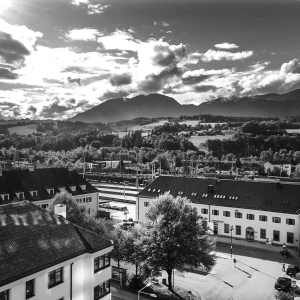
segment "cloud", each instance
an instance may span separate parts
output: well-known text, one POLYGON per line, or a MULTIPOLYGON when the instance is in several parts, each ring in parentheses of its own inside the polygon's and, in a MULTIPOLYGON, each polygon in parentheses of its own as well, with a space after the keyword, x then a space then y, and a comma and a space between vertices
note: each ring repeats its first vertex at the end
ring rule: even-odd
POLYGON ((3 15, 5 11, 11 7, 12 6, 11 4, 11 0, 1 0, 0 11, 0 15, 3 15))
POLYGON ((12 109, 10 108, 17 106, 20 106, 16 104, 11 102, 6 101, 2 101, 0 102, 0 106, 2 109, 3 107, 6 108, 12 109))
POLYGON ((70 3, 74 5, 77 5, 78 6, 82 4, 88 4, 89 2, 89 0, 72 0, 70 3))
POLYGON ((79 78, 73 78, 69 77, 67 78, 69 83, 77 83, 80 87, 81 83, 81 79, 79 78))
POLYGON ((122 50, 127 51, 125 50, 137 51, 139 46, 141 43, 141 41, 137 39, 133 38, 132 34, 122 30, 117 30, 111 34, 107 36, 99 37, 97 41, 98 41, 98 43, 102 44, 103 48, 109 50, 122 50))
POLYGON ((199 85, 201 86, 196 86, 194 87, 194 91, 198 93, 200 92, 201 94, 202 92, 215 91, 217 89, 216 86, 212 85, 199 85))
POLYGON ((99 96, 99 100, 105 100, 115 98, 123 98, 128 96, 129 94, 128 92, 124 91, 120 90, 122 91, 106 91, 100 98, 99 96))
POLYGON ((47 106, 44 106, 42 109, 39 114, 41 117, 48 118, 56 118, 65 114, 65 112, 69 111, 70 109, 70 107, 62 105, 59 104, 59 100, 57 98, 55 101, 47 106))
POLYGON ((132 82, 132 75, 127 73, 123 73, 125 74, 115 74, 111 76, 110 81, 111 85, 116 86, 128 85, 129 84, 132 82))
POLYGON ((251 51, 245 51, 233 53, 225 51, 214 50, 210 49, 201 56, 201 60, 205 62, 208 62, 216 60, 218 61, 221 60, 241 60, 249 57, 253 55, 253 52, 251 51))
POLYGON ((31 106, 28 107, 28 111, 32 113, 32 114, 36 114, 37 110, 37 108, 31 105, 31 106))
POLYGON ((172 31, 168 31, 165 33, 170 34, 172 33, 172 31))
POLYGON ((73 40, 90 41, 95 41, 100 34, 100 33, 97 29, 87 28, 83 28, 81 29, 74 29, 65 34, 65 37, 69 39, 69 40, 73 40))
POLYGON ((182 83, 186 85, 191 85, 199 83, 206 80, 211 77, 212 77, 212 75, 204 74, 200 74, 202 75, 194 76, 184 76, 180 79, 182 79, 182 83))
POLYGON ((168 27, 170 24, 164 21, 159 22, 155 21, 154 20, 154 24, 153 22, 154 26, 160 25, 166 27, 168 27))
POLYGON ((94 4, 88 4, 88 14, 91 15, 96 14, 100 14, 104 12, 104 10, 111 6, 112 5, 106 5, 96 4, 92 5, 94 4))
POLYGON ((20 42, 14 39, 13 39, 11 35, 3 32, 0 32, 0 57, 3 63, 11 64, 18 63, 22 62, 25 58, 25 56, 29 55, 30 53, 26 47, 20 42))
POLYGON ((13 72, 8 68, 1 68, 0 66, 0 79, 7 79, 11 80, 16 79, 18 78, 18 74, 17 74, 13 72))
POLYGON ((239 48, 239 46, 235 44, 231 43, 224 42, 224 43, 219 44, 215 44, 214 48, 215 47, 221 49, 232 49, 239 48))
POLYGON ((281 67, 281 72, 286 74, 289 73, 299 74, 300 72, 300 64, 298 60, 296 59, 294 59, 287 63, 284 63, 281 67))

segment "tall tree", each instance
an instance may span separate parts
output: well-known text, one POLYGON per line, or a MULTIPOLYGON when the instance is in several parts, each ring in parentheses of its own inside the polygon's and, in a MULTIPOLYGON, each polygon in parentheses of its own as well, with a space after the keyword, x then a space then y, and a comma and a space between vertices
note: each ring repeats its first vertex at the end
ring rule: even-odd
POLYGON ((108 232, 105 223, 104 219, 97 218, 95 214, 88 214, 86 208, 84 204, 79 204, 74 199, 71 194, 66 191, 59 192, 55 195, 51 204, 48 209, 49 212, 54 213, 54 205, 58 203, 62 205, 62 203, 66 205, 66 219, 71 222, 79 226, 92 231, 100 235, 106 236, 107 232, 108 232))
POLYGON ((206 227, 202 224, 202 217, 186 198, 178 197, 174 198, 171 194, 164 194, 157 199, 150 207, 146 215, 151 224, 148 230, 147 239, 147 247, 144 247, 146 256, 145 264, 155 273, 164 270, 168 273, 168 284, 169 290, 172 290, 172 273, 174 269, 183 272, 183 268, 187 265, 195 268, 204 265, 209 271, 215 263, 215 259, 214 255, 209 254, 213 243, 207 233, 206 227))

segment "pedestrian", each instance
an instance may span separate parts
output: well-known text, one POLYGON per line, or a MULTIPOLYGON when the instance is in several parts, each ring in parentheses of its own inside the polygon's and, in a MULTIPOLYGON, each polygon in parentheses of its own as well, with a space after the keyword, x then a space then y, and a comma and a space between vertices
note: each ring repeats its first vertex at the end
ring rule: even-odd
POLYGON ((282 244, 283 247, 284 252, 286 249, 286 244, 284 242, 283 245, 282 244))
POLYGON ((286 272, 285 271, 285 263, 283 263, 282 266, 282 271, 286 272))

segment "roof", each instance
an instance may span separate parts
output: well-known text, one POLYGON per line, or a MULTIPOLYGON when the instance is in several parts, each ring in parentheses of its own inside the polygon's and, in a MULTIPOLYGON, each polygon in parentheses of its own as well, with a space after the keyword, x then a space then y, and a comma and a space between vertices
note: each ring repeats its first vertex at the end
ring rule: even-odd
POLYGON ((281 165, 285 164, 292 165, 292 162, 288 160, 271 160, 267 161, 264 163, 268 162, 273 165, 281 165))
POLYGON ((154 198, 169 191, 172 196, 177 196, 179 192, 183 192, 180 196, 186 196, 193 203, 230 207, 276 212, 292 214, 296 214, 300 207, 299 197, 300 191, 300 185, 296 184, 270 182, 246 180, 224 180, 208 178, 192 178, 165 176, 160 176, 140 192, 136 197, 154 198), (212 185, 213 191, 209 191, 208 185, 212 185))
POLYGON ((34 171, 24 170, 20 170, 2 171, 2 176, 0 176, 0 191, 10 195, 9 201, 4 201, 0 198, 0 205, 2 204, 11 203, 16 196, 15 193, 16 190, 23 191, 26 199, 32 202, 42 200, 52 199, 54 195, 50 195, 46 189, 53 188, 55 193, 60 192, 58 188, 60 186, 64 186, 68 192, 74 196, 98 192, 98 190, 94 187, 75 171, 70 171, 66 168, 45 168, 43 169, 35 169, 34 171), (39 195, 33 197, 30 192, 30 191, 37 190, 39 195), (70 185, 76 185, 76 191, 74 192, 70 189, 70 185), (80 187, 81 183, 86 185, 86 189, 82 190, 80 187))
POLYGON ((27 201, 23 201, 17 203, 4 205, 0 206, 0 287, 22 278, 86 253, 92 253, 112 246, 112 242, 107 240, 96 234, 75 225, 71 223, 62 217, 54 215, 27 201))

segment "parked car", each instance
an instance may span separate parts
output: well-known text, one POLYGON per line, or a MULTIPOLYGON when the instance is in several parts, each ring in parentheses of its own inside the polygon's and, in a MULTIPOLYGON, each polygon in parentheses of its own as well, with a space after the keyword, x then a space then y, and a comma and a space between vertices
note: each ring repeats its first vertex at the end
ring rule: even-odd
POLYGON ((293 265, 289 265, 286 271, 286 274, 290 276, 293 276, 298 273, 300 269, 299 266, 293 265))
POLYGON ((291 279, 289 278, 283 277, 279 277, 276 282, 274 287, 276 287, 274 288, 278 290, 282 290, 289 291, 291 288, 291 279))

